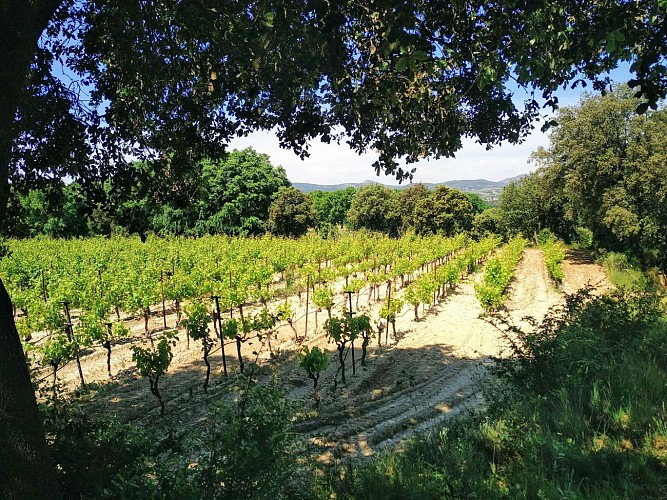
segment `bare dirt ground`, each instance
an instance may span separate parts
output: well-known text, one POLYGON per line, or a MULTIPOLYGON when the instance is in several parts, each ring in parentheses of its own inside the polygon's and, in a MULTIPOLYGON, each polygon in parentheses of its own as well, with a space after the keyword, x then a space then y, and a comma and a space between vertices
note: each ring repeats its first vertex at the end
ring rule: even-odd
MULTIPOLYGON (((474 282, 482 276, 478 273, 470 276, 436 305, 425 311, 419 310, 420 321, 415 321, 412 308, 406 306, 396 322, 397 335, 389 337, 389 345, 377 346, 377 338, 372 340, 366 367, 359 366, 360 348, 356 352, 356 374, 352 373, 351 353, 346 356, 347 385, 333 383, 338 365, 334 344, 328 344, 321 330, 327 312, 318 313, 318 332, 313 334, 314 314, 309 314, 309 336, 295 343, 294 332, 286 325, 282 326, 272 343, 275 356, 269 356, 268 347, 255 340, 243 344, 243 355, 247 362, 258 358, 266 372, 276 372, 289 398, 295 401, 306 417, 296 426, 308 440, 311 453, 318 460, 330 462, 353 456, 369 456, 383 448, 396 445, 413 434, 427 431, 451 416, 476 410, 484 404, 480 383, 495 358, 503 354, 504 345, 499 331, 484 319, 483 311, 474 295, 474 282), (317 411, 312 400, 312 383, 298 366, 297 354, 304 344, 330 350, 329 368, 321 375, 319 385, 321 402, 317 411)), ((93 385, 83 396, 85 410, 91 415, 112 413, 127 421, 144 422, 159 418, 158 404, 149 392, 148 382, 139 378, 127 345, 117 345, 112 356, 113 381, 109 381, 106 371, 106 350, 99 348, 82 353, 83 374, 93 385)), ((506 308, 513 321, 519 323, 525 315, 541 320, 549 308, 561 302, 565 291, 570 293, 591 283, 603 290, 609 287, 603 270, 580 253, 570 252, 563 265, 565 277, 559 290, 550 282, 540 249, 526 249, 508 293, 506 308)), ((207 395, 202 391, 205 369, 199 345, 191 341, 189 350, 181 331, 170 370, 161 382, 161 391, 166 402, 168 415, 180 426, 190 426, 204 421, 210 395, 224 390, 234 377, 223 378, 219 345, 212 355, 212 382, 207 395)), ((78 372, 73 362, 58 374, 66 392, 78 386, 78 372)), ((358 313, 366 313, 376 320, 379 303, 370 304, 362 292, 358 313)), ((293 298, 299 320, 294 325, 301 336, 305 328, 305 306, 293 298)), ((226 345, 229 372, 237 369, 235 345, 226 345)), ((133 329, 139 337, 143 329, 143 321, 134 321, 133 329)), ((162 317, 151 318, 151 328, 161 328, 162 317)), ((168 317, 169 326, 175 325, 175 314, 168 317)))

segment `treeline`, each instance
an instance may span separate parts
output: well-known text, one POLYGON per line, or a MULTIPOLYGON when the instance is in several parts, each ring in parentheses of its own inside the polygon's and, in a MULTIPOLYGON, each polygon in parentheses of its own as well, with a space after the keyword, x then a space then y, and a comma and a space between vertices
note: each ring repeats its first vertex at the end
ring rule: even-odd
POLYGON ((665 109, 651 110, 639 116, 636 112, 639 103, 628 88, 622 87, 603 97, 586 96, 578 106, 562 108, 555 118, 558 124, 551 135, 549 148, 536 151, 531 157, 538 167, 534 173, 506 187, 500 197, 499 206, 484 213, 483 226, 502 232, 518 232, 532 236, 546 227, 565 241, 635 256, 644 266, 657 267, 664 272, 667 268, 667 113, 665 109))
POLYGON ((419 234, 452 234, 473 229, 475 217, 487 207, 478 195, 467 194, 442 186, 430 192, 423 184, 415 184, 401 191, 379 184, 330 192, 316 191, 307 195, 292 187, 283 169, 272 165, 268 156, 248 148, 234 151, 221 160, 206 160, 188 167, 171 165, 167 159, 133 162, 115 176, 105 180, 77 180, 67 183, 60 179, 24 190, 12 186, 8 217, 0 223, 3 236, 21 238, 43 235, 62 238, 118 234, 122 235, 197 236, 212 234, 247 236, 270 233, 286 236, 299 236, 314 228, 326 237, 344 225, 354 229, 364 228, 397 236, 412 227, 419 234))
POLYGON ((193 235, 216 234, 245 235, 261 234, 266 231, 269 209, 279 190, 291 186, 284 170, 271 164, 268 156, 249 149, 234 151, 221 160, 207 160, 191 165, 173 165, 167 158, 151 161, 138 161, 121 168, 116 176, 103 180, 82 179, 67 183, 60 179, 23 191, 13 185, 8 210, 9 216, 3 223, 2 231, 6 236, 27 237, 46 235, 57 237, 121 234, 193 235))

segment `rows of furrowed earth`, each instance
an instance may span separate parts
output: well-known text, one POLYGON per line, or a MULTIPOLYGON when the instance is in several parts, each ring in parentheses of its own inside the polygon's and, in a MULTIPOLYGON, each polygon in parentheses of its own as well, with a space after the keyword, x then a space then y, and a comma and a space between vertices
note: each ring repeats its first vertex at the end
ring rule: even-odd
MULTIPOLYGON (((344 290, 356 294, 356 307, 361 288, 370 287, 375 298, 379 297, 380 288, 388 281, 404 284, 426 268, 435 270, 455 252, 467 249, 454 265, 440 268, 437 275, 427 274, 407 289, 407 299, 416 309, 419 303, 432 303, 433 289, 454 285, 461 270, 480 258, 475 252, 487 253, 500 242, 492 238, 474 246, 463 235, 452 238, 408 238, 393 240, 378 236, 352 235, 334 242, 315 238, 305 238, 298 241, 268 238, 245 240, 216 239, 163 241, 155 239, 151 245, 138 245, 132 240, 109 240, 12 242, 12 258, 3 260, 0 270, 13 299, 17 315, 17 326, 29 349, 34 348, 44 364, 62 363, 78 349, 100 345, 107 347, 132 334, 120 318, 140 314, 144 320, 144 334, 149 335, 149 319, 156 311, 166 313, 166 304, 174 305, 180 322, 183 302, 216 296, 219 309, 243 317, 244 307, 265 307, 273 301, 286 299, 275 311, 282 321, 292 324, 294 312, 287 299, 294 294, 303 303, 304 297, 314 308, 327 309, 330 314, 335 303, 333 294, 341 291, 332 285, 338 280, 345 280, 344 290)), ((402 300, 395 300, 393 306, 388 300, 383 316, 390 320, 402 306, 402 300)), ((176 327, 179 323, 168 325, 164 314, 163 328, 176 327)))
MULTIPOLYGON (((382 335, 373 331, 373 344, 378 343, 370 360, 371 368, 355 366, 360 373, 345 385, 339 385, 334 357, 322 378, 329 382, 324 387, 320 412, 300 425, 323 455, 333 446, 340 452, 340 443, 346 443, 343 449, 359 453, 395 442, 400 437, 441 418, 445 413, 431 404, 418 404, 406 411, 402 403, 392 406, 388 398, 400 401, 418 394, 427 400, 451 402, 445 405, 457 412, 478 406, 481 395, 473 380, 485 372, 484 364, 437 350, 431 353, 410 352, 407 357, 421 356, 419 374, 405 375, 413 360, 407 358, 397 363, 396 356, 407 356, 398 349, 393 353, 385 352, 387 341, 394 347, 411 327, 399 326, 410 323, 421 329, 423 325, 414 321, 431 321, 417 310, 436 307, 452 295, 474 300, 477 307, 472 281, 465 277, 492 252, 497 260, 510 253, 506 249, 519 244, 515 242, 499 248, 500 240, 493 237, 475 243, 460 236, 452 239, 437 238, 412 240, 415 245, 411 247, 408 240, 385 240, 395 246, 391 261, 369 251, 365 259, 351 259, 352 252, 336 259, 326 259, 318 265, 307 262, 299 268, 299 277, 306 280, 306 286, 293 289, 290 297, 286 276, 290 270, 272 271, 271 283, 256 288, 272 290, 271 297, 252 302, 248 300, 230 312, 238 317, 244 306, 247 319, 261 311, 291 304, 291 322, 276 326, 271 334, 245 338, 241 355, 251 360, 267 359, 270 364, 279 367, 282 355, 295 367, 294 353, 305 345, 326 347, 329 337, 324 326, 327 316, 326 307, 312 303, 318 291, 330 290, 330 309, 344 309, 352 302, 353 312, 371 316, 376 327, 376 320, 384 320, 385 329, 382 335), (263 351, 272 334, 278 353, 264 358, 263 351), (350 425, 341 425, 349 411, 365 417, 350 425), (372 436, 359 440, 360 429, 365 429, 374 421, 372 436), (444 358, 457 359, 451 366, 441 367, 444 358), (345 401, 354 401, 354 411, 345 405, 345 401), (393 323, 394 329, 389 336, 386 328, 393 323), (430 367, 436 371, 430 374, 422 367, 430 367), (354 261, 343 265, 339 264, 345 259, 354 261), (451 382, 443 385, 442 376, 451 382), (319 325, 315 319, 319 311, 319 325)), ((305 378, 290 371, 285 382, 295 397, 307 402, 310 396, 309 386, 301 381, 305 378)), ((128 321, 130 341, 146 342, 146 338, 137 334, 141 328, 141 318, 128 321)), ((101 356, 92 355, 87 347, 83 371, 87 372, 92 364, 101 364, 101 356)), ((162 318, 154 314, 156 307, 153 303, 150 334, 163 329, 162 318)), ((126 349, 114 363, 124 370, 131 368, 126 349)), ((167 310, 170 325, 176 322, 177 311, 172 302, 167 310)), ((73 309, 76 327, 86 315, 85 310, 73 309)), ((18 310, 18 321, 27 323, 31 312, 18 310)), ((34 334, 36 346, 43 345, 45 337, 34 334)), ((177 353, 174 363, 177 367, 182 364, 184 356, 177 353)), ((230 370, 239 369, 238 361, 230 358, 230 370)), ((260 255, 253 262, 270 262, 260 255)), ((36 283, 42 292, 41 271, 36 283)), ((344 362, 350 367, 349 347, 344 362)), ((120 346, 129 339, 114 339, 120 346)), ((178 276, 174 258, 174 273, 168 279, 178 276)), ((99 378, 99 367, 92 376, 99 378)), ((192 395, 192 383, 187 391, 192 395)), ((116 314, 112 307, 109 316, 116 314)), ((68 369, 73 374, 72 363, 68 369)), ((75 261, 82 262, 80 255, 75 261)))

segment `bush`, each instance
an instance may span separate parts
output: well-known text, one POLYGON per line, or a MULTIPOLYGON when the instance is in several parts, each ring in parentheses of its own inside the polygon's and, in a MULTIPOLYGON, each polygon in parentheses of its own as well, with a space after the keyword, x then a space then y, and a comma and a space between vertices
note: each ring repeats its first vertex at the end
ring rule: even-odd
POLYGON ((547 269, 552 279, 557 283, 561 283, 564 277, 564 273, 562 267, 562 262, 565 257, 565 249, 562 243, 553 237, 552 239, 547 239, 540 243, 540 247, 543 253, 547 269))
POLYGON ((505 331, 513 356, 497 362, 496 376, 485 390, 489 408, 485 415, 468 416, 451 421, 438 432, 420 437, 408 444, 402 452, 387 452, 369 461, 351 465, 328 480, 333 498, 655 498, 664 493, 667 433, 667 413, 664 402, 667 374, 664 364, 658 363, 654 348, 664 348, 667 336, 667 322, 660 314, 657 298, 653 294, 619 292, 612 296, 594 297, 588 289, 568 297, 564 307, 552 311, 542 323, 527 333, 498 318, 498 326, 505 331))
POLYGON ((581 227, 576 227, 575 230, 575 236, 572 242, 575 247, 583 249, 588 249, 592 248, 593 244, 593 232, 587 228, 581 227))
POLYGON ((41 405, 48 446, 55 463, 60 490, 63 498, 96 498, 105 496, 115 498, 135 498, 146 495, 146 487, 158 496, 158 481, 147 482, 147 477, 162 477, 162 467, 169 463, 164 457, 159 463, 154 460, 163 450, 163 433, 155 431, 148 432, 130 424, 123 424, 112 418, 105 418, 93 421, 80 411, 76 405, 68 403, 41 405))
POLYGON ((264 385, 253 382, 250 375, 240 376, 235 398, 232 402, 222 401, 213 406, 209 416, 210 427, 195 444, 196 449, 204 450, 193 463, 188 472, 189 480, 198 494, 192 498, 253 499, 305 498, 310 495, 303 465, 297 460, 298 442, 291 428, 292 406, 284 396, 276 380, 264 385))
POLYGON ((649 284, 647 279, 640 269, 638 260, 622 253, 612 252, 602 252, 597 261, 605 267, 608 276, 611 282, 618 288, 631 289, 635 287, 646 288, 649 284))

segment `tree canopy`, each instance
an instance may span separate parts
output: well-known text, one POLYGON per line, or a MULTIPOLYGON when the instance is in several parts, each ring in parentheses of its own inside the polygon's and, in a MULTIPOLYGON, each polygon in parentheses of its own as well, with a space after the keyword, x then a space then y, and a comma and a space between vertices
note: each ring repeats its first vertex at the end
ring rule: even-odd
POLYGON ((349 187, 344 189, 328 192, 316 190, 311 193, 313 206, 317 213, 318 223, 322 226, 327 225, 332 226, 344 224, 349 209, 355 192, 355 188, 349 187))
POLYGON ((310 227, 314 227, 316 223, 316 213, 313 207, 312 200, 310 196, 292 187, 281 189, 269 210, 268 228, 273 234, 291 237, 298 237, 304 235, 310 227))
POLYGON ((247 148, 243 150, 235 150, 217 160, 205 159, 188 167, 189 175, 175 183, 165 161, 137 161, 124 168, 122 173, 111 178, 102 183, 77 180, 67 183, 59 178, 23 193, 12 185, 8 216, 0 227, 0 234, 17 237, 44 235, 56 237, 121 234, 138 234, 144 237, 150 232, 163 236, 217 234, 240 235, 264 233, 269 215, 269 207, 280 189, 290 185, 283 169, 272 165, 268 156, 247 148))
POLYGON ((348 223, 352 229, 367 229, 373 231, 383 232, 393 235, 397 235, 400 228, 401 216, 398 201, 398 192, 384 185, 374 183, 363 186, 355 191, 348 214, 348 223))
POLYGON ((197 232, 235 234, 259 234, 265 231, 270 207, 281 187, 289 187, 290 183, 282 167, 275 167, 270 163, 268 155, 258 153, 250 148, 239 151, 234 151, 225 160, 203 162, 199 216, 200 224, 204 226, 197 232))
POLYGON ((470 136, 487 145, 520 140, 542 113, 541 107, 558 105, 553 93, 562 86, 592 82, 596 90, 605 87, 603 73, 628 60, 635 75, 630 84, 646 101, 637 103, 640 111, 656 104, 667 88, 664 61, 667 33, 664 2, 619 0, 612 2, 545 1, 541 2, 461 2, 422 1, 406 5, 387 1, 299 2, 137 2, 50 0, 24 2, 5 0, 0 4, 1 42, 9 55, 0 67, 0 205, 4 214, 8 185, 61 175, 108 178, 131 155, 142 158, 160 158, 167 153, 175 173, 185 171, 193 158, 218 155, 230 138, 257 129, 276 129, 282 145, 306 156, 309 140, 346 140, 356 151, 377 150, 380 157, 374 168, 401 177, 411 174, 397 164, 398 157, 412 163, 425 156, 450 156, 461 147, 461 137, 470 136), (529 98, 517 104, 512 98, 517 85, 527 90, 529 98))
POLYGON ((406 188, 399 193, 399 206, 402 220, 401 225, 401 230, 405 231, 410 227, 414 227, 414 212, 416 204, 422 199, 427 197, 430 194, 428 188, 422 183, 416 183, 406 188))
POLYGON ((502 194, 499 207, 507 228, 530 234, 545 227, 566 239, 575 238, 577 226, 591 230, 595 246, 618 251, 628 251, 642 259, 647 264, 667 269, 667 239, 667 128, 667 110, 661 109, 641 115, 636 113, 638 101, 625 86, 605 96, 585 96, 577 106, 563 108, 556 116, 558 124, 550 138, 550 147, 533 155, 539 162, 538 170, 518 183, 507 186, 502 194))
POLYGON ((471 228, 475 212, 475 208, 466 195, 458 190, 452 189, 444 185, 440 185, 416 203, 413 218, 415 228, 418 234, 440 233, 448 236, 452 236, 461 231, 466 231, 471 228))

